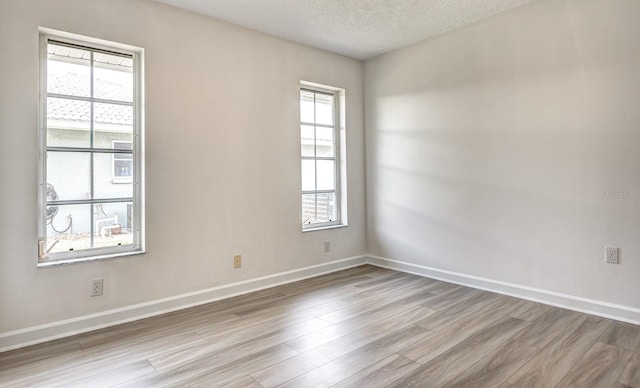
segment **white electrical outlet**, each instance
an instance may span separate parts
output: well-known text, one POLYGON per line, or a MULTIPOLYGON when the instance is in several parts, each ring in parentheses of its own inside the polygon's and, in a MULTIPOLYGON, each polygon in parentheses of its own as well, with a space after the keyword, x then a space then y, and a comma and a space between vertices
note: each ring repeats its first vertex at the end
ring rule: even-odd
POLYGON ((103 281, 102 277, 97 279, 93 279, 91 282, 91 297, 97 296, 101 296, 103 293, 103 281))
POLYGON ((615 247, 606 247, 606 263, 615 264, 619 264, 619 248, 615 247))
POLYGON ((324 244, 324 252, 330 252, 331 250, 331 242, 329 241, 325 241, 324 244))

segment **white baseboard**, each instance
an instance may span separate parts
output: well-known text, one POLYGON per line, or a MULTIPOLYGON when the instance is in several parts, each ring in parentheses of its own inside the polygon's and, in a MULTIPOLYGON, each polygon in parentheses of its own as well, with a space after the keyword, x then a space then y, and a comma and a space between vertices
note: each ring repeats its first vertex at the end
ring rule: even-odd
POLYGON ((2 352, 90 331, 116 325, 220 300, 280 285, 297 281, 366 264, 367 256, 356 256, 348 258, 257 278, 211 288, 129 306, 74 318, 7 332, 0 333, 0 352, 2 352))
POLYGON ((448 271, 400 261, 369 255, 367 260, 368 264, 381 267, 413 274, 479 289, 511 296, 589 314, 635 324, 640 325, 640 309, 555 292, 499 281, 448 271))
POLYGON ((616 320, 640 325, 640 309, 565 294, 443 270, 405 262, 370 255, 353 257, 220 286, 143 303, 23 329, 0 333, 0 353, 14 349, 137 320, 195 306, 321 275, 367 264, 404 272, 533 301, 616 320))

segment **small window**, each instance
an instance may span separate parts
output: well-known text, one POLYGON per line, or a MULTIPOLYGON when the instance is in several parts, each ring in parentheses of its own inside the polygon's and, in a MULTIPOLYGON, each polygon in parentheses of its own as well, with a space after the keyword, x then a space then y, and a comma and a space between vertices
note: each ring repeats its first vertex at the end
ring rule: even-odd
POLYGON ((44 31, 41 35, 41 56, 40 183, 39 264, 43 265, 119 256, 143 252, 142 188, 143 184, 142 159, 142 130, 141 49, 69 34, 44 31))
MULTIPOLYGON (((132 181, 133 173, 133 157, 132 153, 126 152, 114 153, 112 158, 113 166, 113 183, 129 183, 132 181)), ((130 141, 117 141, 113 140, 113 150, 132 151, 133 149, 133 143, 130 141)))
POLYGON ((341 180, 340 161, 343 156, 340 151, 340 124, 339 105, 340 93, 336 90, 324 89, 303 85, 300 90, 300 128, 301 150, 301 183, 302 217, 303 230, 317 229, 341 224, 341 180))

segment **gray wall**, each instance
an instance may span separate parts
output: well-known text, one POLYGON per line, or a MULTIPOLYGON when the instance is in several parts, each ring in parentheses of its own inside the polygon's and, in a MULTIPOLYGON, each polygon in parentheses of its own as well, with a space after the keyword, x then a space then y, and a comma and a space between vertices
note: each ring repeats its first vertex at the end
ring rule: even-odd
POLYGON ((128 0, 1 0, 0 11, 0 185, 0 333, 94 313, 322 263, 365 253, 363 106, 363 64, 358 61, 292 43, 148 1, 128 0), (146 94, 146 187, 147 253, 142 256, 48 268, 37 268, 36 193, 37 184, 38 26, 56 29, 145 48, 146 94), (345 88, 347 101, 347 158, 349 227, 302 234, 301 229, 299 103, 299 85, 302 80, 345 88), (101 298, 89 298, 90 280, 104 276, 105 292, 101 298), (243 268, 233 270, 233 254, 243 255, 243 268), (323 241, 332 241, 332 253, 323 253, 323 241))
POLYGON ((366 103, 368 247, 372 254, 440 269, 633 307, 640 308, 640 154, 637 149, 640 142, 640 0, 561 0, 537 2, 488 19, 484 22, 384 55, 365 64, 366 103), (607 265, 604 261, 605 244, 621 247, 621 265, 607 265))

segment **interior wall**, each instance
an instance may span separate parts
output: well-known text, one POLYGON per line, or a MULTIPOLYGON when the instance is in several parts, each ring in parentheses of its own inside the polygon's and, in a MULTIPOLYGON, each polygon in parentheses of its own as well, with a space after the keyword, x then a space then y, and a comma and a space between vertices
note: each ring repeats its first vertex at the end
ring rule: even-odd
POLYGON ((363 66, 362 62, 279 39, 149 1, 137 0, 25 0, 0 2, 0 254, 0 333, 95 313, 364 254, 366 250, 365 229, 363 115, 363 66), (37 207, 38 27, 45 27, 136 46, 145 49, 146 135, 146 254, 133 257, 37 269, 37 207), (348 205, 349 227, 306 233, 301 233, 299 138, 299 85, 300 79, 346 89, 348 205), (104 296, 89 298, 91 278, 104 277, 104 296), (243 268, 233 270, 233 254, 242 254, 243 268), (332 241, 332 252, 324 253, 324 240, 332 241))
POLYGON ((640 1, 631 0, 558 0, 534 2, 465 28, 376 58, 365 64, 365 96, 368 250, 374 255, 438 269, 631 307, 640 308, 640 152, 640 71, 640 1), (621 264, 605 264, 605 245, 620 247, 621 264))

